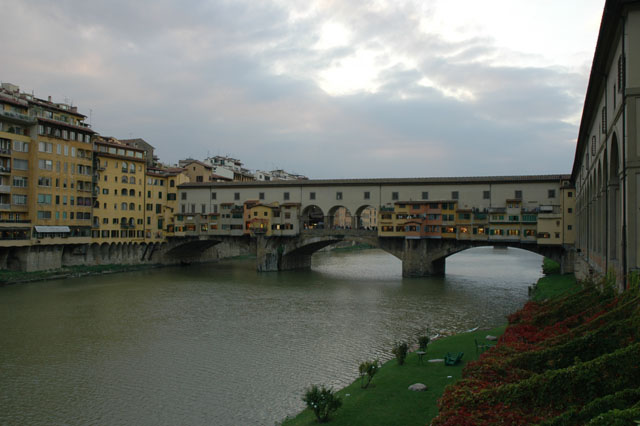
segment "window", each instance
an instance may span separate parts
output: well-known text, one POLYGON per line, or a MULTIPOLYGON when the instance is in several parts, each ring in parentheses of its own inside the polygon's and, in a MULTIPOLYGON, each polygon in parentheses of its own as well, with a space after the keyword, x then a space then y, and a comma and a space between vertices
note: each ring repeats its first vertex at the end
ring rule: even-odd
POLYGON ((155 207, 155 213, 160 214, 162 213, 162 204, 156 204, 155 207))
POLYGON ((265 193, 263 192, 259 192, 259 198, 260 200, 264 200, 265 198, 265 193))
POLYGON ((49 194, 38 194, 37 200, 38 204, 46 204, 50 205, 52 200, 52 196, 49 194))
POLYGON ((283 196, 284 200, 288 200, 290 199, 290 195, 289 192, 284 192, 283 196))
POLYGON ((515 190, 515 199, 517 199, 521 200, 523 195, 523 194, 522 190, 515 190))
POLYGON ((69 155, 69 147, 68 145, 64 145, 64 155, 67 156, 69 155))
POLYGON ((146 206, 146 210, 148 211, 152 211, 153 209, 153 204, 151 203, 147 203, 146 206))
POLYGON ((234 195, 234 200, 240 200, 240 194, 239 192, 235 192, 234 195))
POLYGON ((556 193, 555 189, 551 189, 549 190, 548 191, 548 198, 555 198, 556 194, 556 193))
POLYGON ((399 198, 399 193, 397 192, 392 192, 392 200, 398 200, 399 198))
POLYGON ((315 200, 316 198, 316 193, 314 192, 310 192, 309 197, 310 200, 315 200))
POLYGON ((341 192, 336 192, 336 200, 342 200, 343 198, 343 193, 341 192))
MULTIPOLYGON (((158 198, 161 199, 162 199, 162 193, 160 190, 158 193, 158 198)), ((133 191, 132 189, 131 191, 133 191)))
POLYGON ((570 198, 574 197, 573 196, 573 192, 571 191, 570 191, 567 193, 567 197, 570 198))
POLYGON ((490 199, 490 191, 483 191, 483 199, 490 199))
POLYGON ((38 163, 39 167, 39 169, 44 170, 52 170, 53 168, 53 164, 52 160, 48 160, 40 159, 38 163))
POLYGON ((216 200, 217 198, 217 193, 213 192, 211 194, 211 198, 212 200, 216 200))
POLYGON ((19 152, 29 152, 29 143, 15 140, 13 142, 13 150, 19 152))
POLYGON ((369 200, 370 198, 370 193, 369 191, 365 191, 364 194, 364 198, 365 200, 369 200))
POLYGON ((40 219, 51 219, 52 216, 51 211, 37 211, 37 218, 40 219))
POLYGON ((13 165, 14 169, 19 170, 28 170, 28 160, 16 159, 13 160, 13 165))
POLYGON ((423 191, 422 194, 422 200, 428 200, 429 198, 429 193, 425 191, 423 191))
POLYGON ((170 183, 170 187, 173 187, 171 188, 175 187, 175 182, 174 180, 170 180, 169 183, 170 183))
POLYGON ((602 118, 601 116, 602 121, 601 126, 602 124, 602 128, 601 130, 603 134, 606 134, 607 132, 607 113, 606 106, 602 108, 602 113, 601 111, 602 118))
POLYGON ((45 187, 51 187, 51 178, 49 177, 39 176, 38 179, 38 186, 45 187))
POLYGON ((12 197, 12 204, 17 205, 26 205, 27 201, 27 196, 25 195, 17 194, 13 194, 12 197))
POLYGON ((28 186, 28 182, 27 177, 13 176, 13 186, 16 187, 26 188, 28 186))
POLYGON ((572 230, 572 225, 567 225, 567 229, 570 230, 572 230))
POLYGON ((451 196, 452 199, 455 200, 459 199, 459 192, 457 191, 452 191, 451 196))
POLYGON ((38 145, 39 151, 39 152, 52 153, 53 151, 53 145, 52 143, 44 142, 39 142, 39 147, 38 145))
POLYGON ((205 204, 201 204, 201 214, 203 214, 203 216, 206 212, 206 206, 205 204))
POLYGON ((171 193, 167 194, 167 200, 171 201, 175 201, 176 199, 176 194, 174 193, 171 193))
POLYGON ((569 214, 573 213, 573 209, 572 208, 568 208, 568 212, 569 214))
POLYGON ((184 192, 182 193, 181 194, 181 200, 186 200, 187 198, 187 194, 188 193, 184 192))

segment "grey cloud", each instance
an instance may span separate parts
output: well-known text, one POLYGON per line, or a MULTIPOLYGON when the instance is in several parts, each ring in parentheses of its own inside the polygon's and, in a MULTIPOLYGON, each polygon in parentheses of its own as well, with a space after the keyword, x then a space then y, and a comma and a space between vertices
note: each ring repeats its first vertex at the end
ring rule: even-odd
POLYGON ((85 114, 90 108, 96 131, 118 137, 142 137, 155 145, 162 160, 175 161, 187 155, 201 158, 208 154, 230 154, 242 159, 251 168, 281 167, 317 178, 381 176, 466 175, 569 172, 578 128, 562 121, 580 110, 585 77, 557 69, 489 66, 483 59, 499 53, 489 39, 481 38, 453 43, 416 30, 417 9, 405 2, 379 13, 351 2, 335 2, 333 6, 291 24, 285 7, 265 2, 127 2, 36 1, 13 3, 0 1, 8 19, 0 32, 1 39, 13 41, 6 51, 13 61, 5 62, 0 79, 35 89, 38 96, 70 96, 85 114), (418 63, 414 70, 399 64, 380 73, 378 93, 331 97, 322 92, 311 77, 337 59, 349 57, 360 47, 377 48, 384 45, 418 63), (348 22, 354 35, 351 45, 322 51, 312 49, 324 20, 333 18, 348 22), (476 95, 473 101, 462 101, 418 84, 424 76, 444 88, 467 88, 476 95), (10 37, 26 25, 35 30, 21 38, 10 37), (277 63, 286 66, 278 76, 273 73, 277 63))

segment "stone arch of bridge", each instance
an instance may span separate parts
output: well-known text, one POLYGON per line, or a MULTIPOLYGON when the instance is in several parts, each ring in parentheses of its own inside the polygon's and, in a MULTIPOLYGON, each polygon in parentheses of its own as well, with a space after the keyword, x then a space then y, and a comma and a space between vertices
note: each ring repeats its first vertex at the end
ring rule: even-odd
POLYGON ((370 204, 364 204, 357 208, 355 214, 355 229, 375 229, 377 224, 377 209, 374 205, 370 204))
POLYGON ((315 205, 307 205, 303 210, 300 217, 301 223, 301 229, 323 229, 326 225, 326 220, 325 215, 323 211, 319 206, 315 205))
POLYGON ((354 221, 355 221, 355 217, 352 213, 346 206, 342 205, 335 205, 329 209, 327 216, 327 226, 331 229, 352 229, 356 228, 354 221))
POLYGON ((221 240, 215 239, 192 239, 187 241, 182 241, 178 244, 170 248, 166 251, 166 255, 180 260, 197 259, 201 256, 204 251, 222 242, 221 240))

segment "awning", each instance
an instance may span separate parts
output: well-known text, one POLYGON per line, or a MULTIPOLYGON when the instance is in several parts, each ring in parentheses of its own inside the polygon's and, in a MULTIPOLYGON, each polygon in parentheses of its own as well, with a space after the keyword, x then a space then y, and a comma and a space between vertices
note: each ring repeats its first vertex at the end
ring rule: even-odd
POLYGON ((39 233, 69 233, 71 229, 67 226, 35 226, 35 231, 39 233))

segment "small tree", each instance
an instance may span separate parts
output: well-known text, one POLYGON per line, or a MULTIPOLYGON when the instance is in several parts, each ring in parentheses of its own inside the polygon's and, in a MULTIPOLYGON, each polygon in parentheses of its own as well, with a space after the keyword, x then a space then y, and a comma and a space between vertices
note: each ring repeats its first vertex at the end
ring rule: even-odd
POLYGON ((305 394, 302 399, 306 404, 308 408, 312 410, 316 416, 319 423, 324 423, 328 422, 330 413, 341 407, 342 401, 338 395, 331 389, 324 386, 320 387, 313 385, 305 391, 305 394))
POLYGON ((422 351, 426 352, 427 348, 427 345, 430 343, 429 330, 427 329, 420 331, 418 335, 418 342, 419 350, 422 351))
POLYGON ((359 367, 359 372, 361 380, 361 388, 366 389, 370 383, 380 367, 380 363, 377 359, 375 360, 362 362, 359 367))
POLYGON ((403 341, 404 342, 396 342, 392 351, 398 361, 398 365, 403 365, 407 355, 409 346, 408 343, 403 341))
POLYGON ((419 350, 424 351, 426 352, 428 343, 430 342, 430 338, 426 335, 422 335, 424 336, 419 336, 418 339, 419 350))

